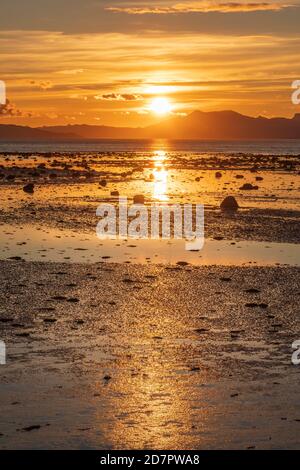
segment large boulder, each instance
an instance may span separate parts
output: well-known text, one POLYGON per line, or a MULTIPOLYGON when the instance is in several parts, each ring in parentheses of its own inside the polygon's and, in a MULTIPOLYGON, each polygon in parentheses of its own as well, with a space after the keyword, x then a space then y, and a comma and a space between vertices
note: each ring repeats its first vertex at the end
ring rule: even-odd
POLYGON ((234 196, 227 196, 222 202, 220 206, 221 210, 228 211, 237 211, 239 207, 239 206, 234 196))

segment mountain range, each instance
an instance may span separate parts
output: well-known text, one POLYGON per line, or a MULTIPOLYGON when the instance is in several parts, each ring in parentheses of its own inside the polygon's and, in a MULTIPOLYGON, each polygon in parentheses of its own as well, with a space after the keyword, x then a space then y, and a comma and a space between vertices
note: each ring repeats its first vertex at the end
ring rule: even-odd
POLYGON ((0 124, 0 141, 79 141, 109 139, 155 139, 162 138, 176 140, 248 140, 257 139, 300 139, 300 114, 295 114, 293 118, 283 118, 249 117, 233 111, 223 111, 209 112, 195 111, 188 115, 172 117, 164 120, 157 124, 139 128, 84 125, 48 126, 36 128, 14 125, 0 124))

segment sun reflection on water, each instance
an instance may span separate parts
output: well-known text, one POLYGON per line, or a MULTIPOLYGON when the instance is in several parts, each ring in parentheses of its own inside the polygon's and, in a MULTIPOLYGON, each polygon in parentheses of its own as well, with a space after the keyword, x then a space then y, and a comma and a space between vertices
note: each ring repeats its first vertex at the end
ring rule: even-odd
POLYGON ((154 152, 154 158, 153 181, 153 198, 162 201, 168 201, 169 199, 167 194, 168 186, 168 171, 165 165, 167 158, 166 152, 162 150, 158 150, 154 152))

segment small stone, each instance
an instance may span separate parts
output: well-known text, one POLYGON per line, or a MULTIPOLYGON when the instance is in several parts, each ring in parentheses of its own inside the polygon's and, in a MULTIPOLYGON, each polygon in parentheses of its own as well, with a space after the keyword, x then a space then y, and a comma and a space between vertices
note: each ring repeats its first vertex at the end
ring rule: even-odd
POLYGON ((31 431, 40 429, 42 427, 39 425, 33 425, 26 427, 22 428, 22 431, 30 432, 31 431))
POLYGON ((135 195, 133 198, 133 203, 136 204, 143 204, 145 203, 145 199, 144 195, 135 195))
POLYGON ((241 190, 257 190, 258 188, 258 186, 254 186, 250 183, 246 183, 239 188, 241 190))
POLYGON ((195 329, 195 332, 199 334, 200 334, 204 333, 208 331, 208 329, 204 328, 197 328, 199 329, 195 329))
POLYGON ((30 183, 28 184, 23 187, 23 191, 27 193, 33 194, 34 192, 34 184, 32 183, 30 183))

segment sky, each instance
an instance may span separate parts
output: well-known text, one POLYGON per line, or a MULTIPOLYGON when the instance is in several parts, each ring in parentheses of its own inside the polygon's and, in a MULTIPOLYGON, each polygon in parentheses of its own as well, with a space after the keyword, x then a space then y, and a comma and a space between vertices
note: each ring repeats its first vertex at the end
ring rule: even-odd
POLYGON ((49 125, 82 124, 124 126, 147 126, 165 117, 188 114, 195 110, 210 111, 231 109, 252 116, 291 116, 300 111, 300 106, 293 105, 291 99, 293 81, 300 80, 300 0, 240 0, 236 1, 216 0, 150 0, 25 0, 1 0, 0 31, 0 80, 6 81, 7 103, 0 106, 0 123, 36 126, 49 125))

